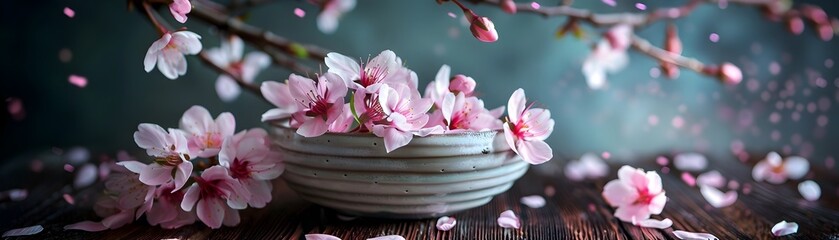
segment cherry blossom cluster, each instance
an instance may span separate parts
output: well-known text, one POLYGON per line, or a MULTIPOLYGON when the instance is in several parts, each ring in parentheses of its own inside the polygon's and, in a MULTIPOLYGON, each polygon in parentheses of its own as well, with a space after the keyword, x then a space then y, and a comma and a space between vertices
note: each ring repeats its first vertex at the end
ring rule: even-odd
POLYGON ((272 200, 272 185, 270 180, 277 178, 284 169, 276 154, 271 151, 267 132, 260 128, 256 128, 235 133, 235 119, 231 113, 223 113, 214 119, 206 109, 200 106, 193 106, 185 112, 180 121, 179 128, 166 129, 156 124, 142 123, 134 134, 135 143, 146 152, 152 161, 148 163, 130 160, 119 161, 113 167, 113 172, 105 183, 105 194, 95 203, 94 210, 103 219, 99 222, 87 221, 69 225, 64 228, 94 231, 119 228, 145 215, 149 224, 169 229, 191 224, 198 220, 214 229, 223 226, 235 226, 240 222, 239 211, 248 207, 261 208, 272 200))
POLYGON ((315 137, 330 132, 353 132, 370 133, 383 138, 386 151, 390 152, 406 145, 416 136, 422 137, 434 134, 455 134, 465 132, 490 131, 502 131, 509 146, 526 161, 532 164, 544 163, 552 158, 552 149, 543 141, 553 132, 554 122, 548 109, 533 108, 533 103, 527 104, 524 91, 520 88, 512 94, 507 106, 507 117, 501 120, 504 107, 489 110, 475 94, 476 82, 473 78, 463 75, 450 76, 450 66, 443 65, 432 82, 427 86, 423 95, 419 92, 417 74, 404 66, 402 61, 393 51, 386 50, 363 64, 338 53, 328 53, 325 62, 329 71, 312 79, 292 73, 285 83, 267 81, 262 84, 261 91, 267 100, 277 107, 262 114, 262 121, 288 120, 290 126, 297 129, 297 133, 306 137, 315 137))

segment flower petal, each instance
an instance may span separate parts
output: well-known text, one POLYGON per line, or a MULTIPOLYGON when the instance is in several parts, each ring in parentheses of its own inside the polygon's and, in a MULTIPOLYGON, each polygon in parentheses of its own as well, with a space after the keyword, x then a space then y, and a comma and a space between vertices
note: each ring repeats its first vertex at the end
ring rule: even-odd
POLYGON ((629 185, 622 181, 616 179, 609 182, 604 186, 603 190, 602 195, 607 202, 611 206, 616 207, 630 204, 636 201, 638 197, 638 191, 633 187, 629 185))
POLYGON ((522 226, 520 220, 515 214, 512 210, 507 210, 503 212, 502 212, 497 220, 498 225, 503 228, 513 228, 518 229, 522 226))
MULTIPOLYGON (((66 230, 81 230, 90 232, 94 232, 101 231, 109 229, 108 228, 104 226, 101 222, 85 221, 84 221, 64 226, 65 231, 66 230)), ((6 237, 5 233, 2 237, 6 237)))
POLYGON ((639 221, 637 225, 642 227, 649 228, 665 229, 671 227, 673 223, 671 219, 667 218, 666 218, 662 220, 650 219, 646 219, 639 221))
POLYGON ((39 225, 35 225, 35 226, 13 229, 7 231, 3 233, 2 237, 26 236, 33 235, 39 233, 44 230, 43 226, 39 225))
POLYGON ((452 229, 456 224, 456 220, 454 217, 444 216, 438 219, 436 223, 436 228, 441 231, 448 231, 452 229))
POLYGON ((98 174, 98 168, 91 163, 86 163, 88 164, 83 165, 79 170, 74 173, 76 173, 73 184, 74 188, 78 189, 89 186, 95 182, 98 174))
POLYGON ((697 153, 683 153, 675 156, 673 162, 675 167, 680 170, 685 171, 700 171, 704 170, 707 166, 707 160, 705 156, 701 154, 697 153))
POLYGON ((218 78, 215 84, 215 88, 218 95, 221 100, 225 102, 230 102, 236 99, 240 95, 241 91, 241 87, 229 76, 225 74, 221 74, 218 78))
POLYGON ((397 235, 386 235, 388 236, 383 236, 371 238, 366 239, 368 240, 405 240, 405 238, 401 236, 397 235))
POLYGON ((673 231, 673 233, 676 237, 680 239, 693 240, 712 240, 719 239, 712 234, 706 233, 690 232, 686 231, 678 230, 673 231))
POLYGON ((815 201, 819 199, 821 194, 821 190, 819 185, 815 182, 811 180, 807 180, 807 181, 802 182, 798 185, 798 189, 800 193, 804 198, 805 199, 811 201, 815 201))
POLYGON ((519 140, 517 148, 523 160, 531 164, 536 165, 544 163, 552 159, 553 155, 552 149, 548 144, 543 141, 539 140, 528 141, 524 140, 519 140))
POLYGON ((306 234, 305 237, 306 240, 341 240, 341 239, 332 235, 322 234, 306 234))
POLYGON ((304 121, 302 125, 298 128, 297 133, 305 137, 313 137, 320 136, 327 132, 329 125, 323 119, 319 117, 315 117, 304 121))
POLYGON ((726 180, 722 175, 721 173, 715 170, 708 172, 699 175, 696 179, 696 183, 699 185, 704 185, 711 186, 717 188, 721 188, 727 184, 726 180))
POLYGON ((224 219, 225 207, 221 200, 217 198, 203 198, 198 202, 196 211, 198 218, 209 227, 213 229, 216 229, 221 227, 223 219, 224 219))
POLYGON ((546 200, 541 196, 537 195, 532 195, 528 196, 525 196, 520 199, 520 202, 525 205, 531 208, 539 208, 543 207, 546 203, 546 200))
POLYGON ((339 53, 332 52, 327 54, 327 56, 324 60, 329 72, 332 72, 340 76, 345 82, 347 86, 354 86, 353 81, 360 77, 361 66, 356 61, 351 58, 346 56, 339 53))
POLYGON ((413 134, 409 132, 404 132, 397 129, 393 127, 386 127, 379 125, 373 126, 373 132, 378 136, 383 137, 385 148, 388 153, 404 146, 408 144, 413 138, 413 134))
POLYGON ((720 208, 724 207, 729 206, 735 202, 736 202, 738 195, 736 191, 730 191, 723 193, 719 190, 713 187, 704 185, 700 185, 700 191, 702 195, 710 205, 716 208, 720 208))
POLYGON ((809 164, 808 160, 801 157, 796 156, 792 156, 786 158, 783 164, 784 169, 788 177, 793 180, 802 178, 809 170, 809 164))
POLYGON ((169 166, 163 166, 156 163, 152 163, 145 168, 143 170, 140 174, 139 179, 142 183, 149 185, 154 186, 160 185, 167 182, 172 179, 172 171, 173 167, 169 166))
POLYGON ((514 124, 518 122, 520 117, 525 109, 526 100, 524 90, 520 88, 515 90, 508 101, 507 108, 509 121, 514 124))
POLYGON ((183 200, 180 205, 182 210, 187 211, 192 211, 193 208, 196 203, 199 199, 200 195, 200 187, 195 183, 194 183, 189 187, 188 187, 184 195, 183 200))
POLYGON ((782 221, 773 226, 771 230, 772 230, 773 235, 778 236, 783 236, 792 234, 797 233, 799 227, 797 223, 793 222, 790 222, 782 221))

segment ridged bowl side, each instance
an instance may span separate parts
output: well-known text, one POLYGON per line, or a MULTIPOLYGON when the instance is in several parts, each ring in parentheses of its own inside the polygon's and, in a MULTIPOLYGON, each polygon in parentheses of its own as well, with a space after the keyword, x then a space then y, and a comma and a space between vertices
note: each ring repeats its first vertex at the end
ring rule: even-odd
POLYGON ((369 134, 337 133, 328 133, 318 137, 306 138, 296 134, 295 130, 279 125, 273 125, 271 129, 274 145, 283 156, 286 166, 283 177, 292 189, 308 201, 354 215, 390 218, 426 218, 446 215, 486 204, 496 195, 508 190, 516 179, 520 178, 530 166, 510 150, 500 133, 496 131, 415 137, 409 144, 390 153, 386 153, 382 139, 369 134))

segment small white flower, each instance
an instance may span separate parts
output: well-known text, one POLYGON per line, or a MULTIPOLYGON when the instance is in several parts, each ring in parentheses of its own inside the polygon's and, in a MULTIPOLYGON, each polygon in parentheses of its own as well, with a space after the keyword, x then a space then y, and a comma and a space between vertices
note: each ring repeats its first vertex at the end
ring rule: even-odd
POLYGON ((173 80, 180 76, 185 74, 187 70, 187 62, 184 55, 194 55, 199 53, 202 49, 202 45, 200 41, 201 37, 197 34, 189 31, 179 31, 172 33, 166 33, 151 45, 146 54, 144 60, 144 71, 149 72, 157 65, 159 71, 168 78, 173 80))

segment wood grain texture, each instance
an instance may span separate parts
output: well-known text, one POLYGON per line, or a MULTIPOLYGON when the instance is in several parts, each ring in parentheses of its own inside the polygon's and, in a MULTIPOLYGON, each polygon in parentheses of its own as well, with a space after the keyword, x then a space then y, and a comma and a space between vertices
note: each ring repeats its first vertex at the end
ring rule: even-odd
MULTIPOLYGON (((813 179, 821 185, 823 194, 819 201, 813 202, 803 200, 797 190, 797 180, 778 185, 754 182, 749 174, 756 159, 744 164, 735 160, 729 162, 711 161, 710 169, 719 170, 726 178, 740 181, 738 201, 731 206, 719 209, 711 207, 704 199, 697 188, 688 186, 680 178, 681 172, 674 170, 661 174, 668 202, 659 219, 670 218, 674 223, 672 228, 662 230, 641 228, 620 221, 612 216, 613 209, 606 204, 601 195, 602 187, 609 180, 615 178, 618 165, 614 163, 610 176, 599 180, 573 182, 563 177, 560 164, 535 166, 507 192, 497 196, 487 205, 456 214, 457 224, 452 230, 446 232, 435 229, 436 219, 399 221, 361 218, 348 221, 339 219, 336 212, 303 201, 282 181, 275 181, 274 201, 264 209, 249 209, 242 212, 242 223, 237 227, 212 230, 199 223, 172 231, 148 226, 143 219, 120 229, 93 233, 63 230, 64 225, 80 221, 97 219, 90 209, 96 194, 102 190, 101 184, 82 189, 73 189, 68 183, 72 182, 72 174, 61 170, 62 160, 50 152, 13 159, 6 159, 0 167, 0 190, 25 187, 30 192, 26 201, 0 203, 0 231, 39 224, 44 225, 45 231, 27 238, 34 239, 157 239, 170 238, 193 239, 302 239, 307 233, 326 233, 350 240, 397 234, 409 239, 674 239, 673 230, 709 232, 723 239, 775 239, 770 230, 773 225, 782 220, 796 222, 801 226, 798 233, 781 239, 839 239, 839 175, 835 169, 826 169, 821 165, 815 165, 805 179, 813 179), (520 216, 524 226, 519 230, 499 228, 495 221, 501 212, 509 209, 520 216), (521 196, 544 195, 548 205, 538 209, 531 209, 519 203, 521 196), (37 174, 28 170, 31 159, 38 159, 45 164, 44 170, 37 174), (76 197, 76 205, 69 205, 62 196, 65 192, 76 197), (545 197, 545 188, 555 188, 556 195, 545 197), (747 195, 742 190, 747 184, 751 190, 747 195)), ((660 170, 651 157, 634 165, 650 170, 660 170)))

